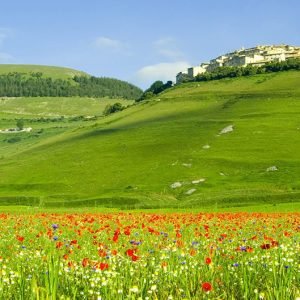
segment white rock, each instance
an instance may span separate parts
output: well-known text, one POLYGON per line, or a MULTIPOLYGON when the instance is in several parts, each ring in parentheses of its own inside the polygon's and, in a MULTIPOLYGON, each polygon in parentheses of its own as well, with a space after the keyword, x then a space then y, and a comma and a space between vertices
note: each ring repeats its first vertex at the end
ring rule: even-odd
POLYGON ((230 125, 224 128, 220 131, 220 134, 225 134, 233 131, 233 129, 234 125, 230 125))
POLYGON ((187 167, 191 167, 193 165, 189 163, 183 163, 182 166, 187 167))
POLYGON ((192 184, 198 184, 205 181, 205 178, 200 178, 202 179, 194 180, 193 179, 192 184))
POLYGON ((189 190, 184 194, 189 195, 193 194, 193 193, 197 190, 194 188, 189 190))
POLYGON ((208 145, 205 145, 201 148, 205 149, 209 149, 210 147, 210 145, 206 144, 208 145))
POLYGON ((32 128, 30 127, 26 128, 25 128, 21 131, 27 132, 31 132, 32 128))
POLYGON ((178 182, 175 182, 169 186, 173 189, 183 186, 182 185, 182 183, 178 182))
POLYGON ((272 167, 269 167, 265 170, 268 172, 272 171, 276 171, 279 169, 275 166, 270 166, 272 167))

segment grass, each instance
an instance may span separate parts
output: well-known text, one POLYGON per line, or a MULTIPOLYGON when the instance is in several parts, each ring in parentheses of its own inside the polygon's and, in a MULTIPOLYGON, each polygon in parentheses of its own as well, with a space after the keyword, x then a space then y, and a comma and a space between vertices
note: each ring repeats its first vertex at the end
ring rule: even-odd
POLYGON ((133 103, 135 101, 119 99, 99 98, 77 97, 28 97, 8 98, 0 97, 0 117, 7 119, 24 118, 50 118, 63 116, 70 117, 82 115, 83 116, 101 116, 106 105, 118 102, 125 106, 133 103))
POLYGON ((31 73, 35 73, 39 72, 43 73, 43 77, 50 77, 54 79, 59 79, 68 80, 72 79, 75 75, 81 76, 84 75, 89 76, 87 73, 69 68, 52 66, 35 65, 5 64, 0 64, 0 75, 3 74, 14 73, 14 72, 27 74, 31 73))
POLYGON ((105 118, 69 128, 61 128, 53 129, 53 135, 42 138, 36 143, 23 147, 23 141, 14 152, 10 153, 8 148, 1 152, 4 159, 0 159, 0 197, 4 203, 16 204, 41 203, 45 206, 101 206, 127 209, 134 208, 168 207, 173 208, 229 209, 243 207, 282 205, 289 202, 296 203, 300 202, 300 159, 298 154, 300 147, 300 122, 298 117, 300 112, 300 71, 285 72, 209 82, 185 84, 171 89, 150 101, 133 106, 126 110, 105 118), (220 136, 220 131, 228 125, 234 125, 234 131, 220 136), (175 182, 181 182, 181 187, 173 189, 169 186, 175 182), (279 170, 272 172, 266 171, 270 166, 276 166, 279 170), (196 185, 191 182, 202 178, 206 180, 196 185), (192 189, 197 189, 191 195, 185 194, 192 189), (209 145, 210 149, 203 149, 203 145, 209 145))
POLYGON ((83 127, 90 123, 102 118, 102 114, 106 106, 118 102, 125 106, 131 105, 135 101, 119 99, 99 98, 71 97, 54 97, 6 98, 0 97, 0 130, 16 127, 16 120, 23 119, 25 127, 31 127, 33 132, 27 133, 14 133, 6 134, 0 133, 0 159, 9 155, 22 152, 31 147, 38 144, 42 141, 68 131, 83 127))

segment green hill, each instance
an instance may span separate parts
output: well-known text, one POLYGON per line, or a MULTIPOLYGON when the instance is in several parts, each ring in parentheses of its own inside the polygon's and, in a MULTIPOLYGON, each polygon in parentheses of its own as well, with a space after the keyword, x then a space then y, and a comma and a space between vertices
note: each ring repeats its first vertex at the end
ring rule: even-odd
POLYGON ((122 98, 127 99, 138 99, 142 93, 141 89, 127 82, 116 79, 103 77, 98 78, 85 73, 70 69, 57 67, 22 65, 0 65, 0 96, 9 97, 70 97, 74 96, 122 98))
POLYGON ((256 205, 265 203, 274 205, 287 202, 300 202, 300 119, 300 71, 295 71, 282 72, 215 81, 185 84, 170 89, 150 101, 137 104, 119 113, 69 129, 59 131, 61 134, 43 138, 25 149, 20 141, 13 153, 3 152, 0 161, 0 197, 3 204, 26 204, 56 206, 102 205, 112 207, 226 207, 256 205), (225 127, 229 132, 223 134, 225 127))
POLYGON ((74 76, 89 76, 87 73, 68 68, 52 66, 32 65, 4 64, 0 64, 0 75, 2 75, 10 73, 21 73, 25 74, 36 73, 42 73, 42 76, 46 78, 49 77, 56 79, 69 80, 71 81, 74 76))

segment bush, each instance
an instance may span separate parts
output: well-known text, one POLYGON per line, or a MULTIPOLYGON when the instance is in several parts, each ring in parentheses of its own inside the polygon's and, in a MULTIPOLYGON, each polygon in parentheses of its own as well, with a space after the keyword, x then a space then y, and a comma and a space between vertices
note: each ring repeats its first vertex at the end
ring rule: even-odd
POLYGON ((141 96, 140 98, 135 101, 139 102, 140 101, 149 99, 156 95, 173 86, 173 82, 171 81, 167 81, 165 84, 161 81, 155 81, 141 96))
POLYGON ((7 139, 8 144, 9 143, 15 143, 21 141, 21 138, 19 137, 13 137, 9 139, 7 139))
POLYGON ((119 111, 121 111, 126 107, 123 107, 121 103, 115 103, 111 105, 109 104, 106 106, 103 112, 103 116, 104 115, 106 116, 119 111))
POLYGON ((18 119, 20 120, 17 120, 16 125, 18 129, 18 130, 22 130, 24 127, 24 121, 22 119, 18 119))

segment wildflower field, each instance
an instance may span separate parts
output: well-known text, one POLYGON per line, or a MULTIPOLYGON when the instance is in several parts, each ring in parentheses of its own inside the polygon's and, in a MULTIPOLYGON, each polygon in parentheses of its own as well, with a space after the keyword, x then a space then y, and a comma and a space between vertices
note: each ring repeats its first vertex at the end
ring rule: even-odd
POLYGON ((16 214, 6 213, 0 215, 0 299, 295 299, 299 298, 300 268, 299 262, 300 244, 300 213, 131 213, 118 213, 92 213, 56 214, 50 213, 28 214, 16 214))

